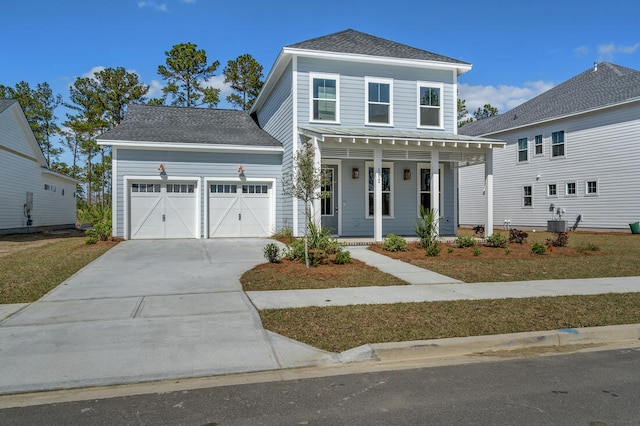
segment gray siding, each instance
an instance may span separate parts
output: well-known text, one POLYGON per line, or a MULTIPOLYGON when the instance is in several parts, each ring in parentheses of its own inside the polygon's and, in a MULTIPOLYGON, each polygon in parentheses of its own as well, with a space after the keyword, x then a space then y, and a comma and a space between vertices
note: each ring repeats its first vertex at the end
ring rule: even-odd
MULTIPOLYGON (((504 150, 496 150, 494 154, 494 226, 502 226, 505 219, 510 219, 512 227, 546 228, 546 221, 552 218, 549 209, 551 203, 566 210, 564 217, 571 226, 580 213, 584 219, 579 228, 628 230, 628 224, 640 220, 640 200, 637 194, 640 178, 637 163, 640 153, 640 105, 634 104, 610 109, 496 135, 509 143, 504 150), (565 158, 551 158, 551 132, 565 131, 565 158), (517 139, 526 137, 529 141, 529 161, 521 164, 517 160, 517 139), (533 207, 522 207, 522 188, 525 184, 533 187, 533 207), (543 137, 543 155, 535 156, 533 138, 540 133, 543 137), (598 195, 592 196, 586 194, 586 181, 597 181, 598 195), (577 195, 571 196, 566 194, 566 182, 575 182, 577 195), (556 184, 557 196, 547 196, 548 184, 556 184)), ((474 184, 482 167, 460 170, 460 190, 461 224, 469 225, 482 223, 478 207, 482 205, 482 194, 474 184)))
POLYGON ((433 70, 410 67, 375 65, 353 62, 320 60, 313 58, 299 58, 298 63, 298 115, 300 124, 308 124, 310 115, 309 108, 309 73, 328 73, 340 75, 340 125, 347 127, 363 127, 365 123, 365 77, 393 78, 393 92, 394 128, 414 131, 417 127, 417 81, 424 81, 440 83, 444 84, 443 102, 445 123, 444 131, 455 132, 455 94, 453 88, 453 75, 452 71, 433 70))
MULTIPOLYGON (((203 179, 209 177, 238 177, 238 165, 243 165, 244 173, 247 178, 276 179, 276 191, 280 187, 282 154, 230 153, 185 152, 177 151, 142 150, 118 148, 115 159, 117 171, 116 181, 117 189, 117 210, 115 214, 117 224, 114 224, 116 236, 123 237, 125 233, 124 226, 124 200, 127 194, 123 185, 124 176, 143 176, 158 177, 158 164, 163 163, 169 180, 178 180, 182 177, 198 177, 201 203, 201 214, 200 235, 204 232, 206 190, 203 186, 203 179)), ((282 199, 276 195, 276 211, 280 211, 282 199)))
MULTIPOLYGON (((282 169, 281 174, 291 169, 292 165, 293 139, 293 105, 292 86, 293 76, 292 67, 290 63, 283 73, 269 97, 257 113, 258 122, 262 128, 283 144, 282 169)), ((292 198, 283 196, 281 184, 281 179, 278 179, 277 197, 278 203, 276 214, 276 229, 292 228, 293 222, 293 207, 292 198)))

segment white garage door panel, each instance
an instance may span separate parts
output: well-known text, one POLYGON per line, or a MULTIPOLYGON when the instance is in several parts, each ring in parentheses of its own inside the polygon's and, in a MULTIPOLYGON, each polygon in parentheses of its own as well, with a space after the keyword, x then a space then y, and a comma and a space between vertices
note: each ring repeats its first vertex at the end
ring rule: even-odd
POLYGON ((175 184, 171 183, 153 184, 137 182, 130 185, 130 239, 180 238, 194 238, 196 234, 196 210, 197 206, 196 185, 192 183, 188 184, 175 184))
POLYGON ((264 237, 270 235, 271 209, 270 185, 259 183, 261 184, 213 184, 209 185, 209 237, 264 237))

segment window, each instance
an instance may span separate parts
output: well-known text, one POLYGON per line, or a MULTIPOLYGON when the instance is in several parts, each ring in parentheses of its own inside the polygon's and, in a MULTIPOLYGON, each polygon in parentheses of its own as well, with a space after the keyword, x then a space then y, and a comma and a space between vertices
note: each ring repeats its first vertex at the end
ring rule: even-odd
POLYGON ((523 186, 523 206, 526 207, 533 207, 533 205, 532 186, 523 186))
POLYGON ((535 138, 534 146, 535 151, 535 155, 543 155, 543 140, 542 135, 536 135, 535 138))
POLYGON ((312 95, 310 108, 312 112, 311 121, 318 121, 339 122, 339 80, 337 75, 312 75, 310 76, 311 84, 311 90, 312 95))
POLYGON ((565 149, 564 142, 565 144, 564 135, 564 131, 552 132, 552 157, 561 157, 565 155, 565 149))
POLYGON ((518 162, 527 162, 528 160, 528 142, 527 138, 520 138, 522 139, 518 139, 518 162))
POLYGON ((547 194, 549 197, 553 197, 557 196, 557 185, 555 184, 549 184, 548 187, 547 194))
POLYGON ((576 194, 576 183, 574 182, 568 182, 566 185, 566 195, 569 196, 575 196, 576 194))
POLYGON ((133 183, 131 187, 131 191, 133 192, 148 193, 157 193, 161 192, 161 185, 159 184, 147 183, 133 183))
MULTIPOLYGON (((426 210, 432 208, 431 199, 431 172, 430 165, 426 163, 418 163, 419 177, 418 187, 419 197, 419 205, 422 205, 426 210)), ((438 215, 442 217, 444 209, 443 200, 443 193, 444 169, 442 165, 440 165, 439 170, 440 175, 439 184, 439 208, 438 215)))
MULTIPOLYGON (((393 199, 392 192, 393 184, 392 180, 393 174, 393 167, 392 163, 383 163, 383 166, 381 170, 382 188, 382 216, 392 217, 393 213, 393 199)), ((367 165, 368 175, 367 198, 367 213, 368 217, 374 217, 374 189, 375 175, 373 163, 368 162, 367 165)))
POLYGON ((441 97, 443 86, 431 83, 422 83, 418 82, 418 127, 435 127, 439 128, 443 127, 442 112, 441 103, 442 105, 441 97))
POLYGON ((193 184, 167 184, 166 187, 166 192, 169 193, 194 193, 195 185, 193 184))
POLYGON ((247 194, 267 194, 268 192, 268 186, 266 185, 242 185, 242 193, 247 194))
POLYGON ((320 201, 321 205, 321 216, 334 216, 334 201, 335 181, 333 177, 333 169, 329 167, 324 167, 322 171, 324 179, 324 183, 322 187, 322 192, 324 196, 320 201))
POLYGON ((586 195, 596 195, 598 194, 597 181, 587 181, 586 184, 586 195))
POLYGON ((233 184, 214 184, 210 185, 210 193, 233 193, 233 194, 237 193, 237 185, 233 184))
POLYGON ((392 80, 373 80, 365 79, 367 96, 367 108, 366 124, 392 124, 392 103, 391 101, 393 96, 392 91, 392 80))

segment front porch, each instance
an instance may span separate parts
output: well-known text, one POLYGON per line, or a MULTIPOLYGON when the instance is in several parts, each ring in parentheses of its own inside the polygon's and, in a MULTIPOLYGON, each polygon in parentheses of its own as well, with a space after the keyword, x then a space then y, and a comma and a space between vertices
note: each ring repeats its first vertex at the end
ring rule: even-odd
POLYGON ((493 224, 493 148, 501 148, 506 144, 502 141, 437 132, 415 131, 401 131, 389 129, 349 129, 334 127, 301 126, 298 131, 302 140, 311 142, 315 151, 316 168, 323 168, 329 177, 325 190, 329 195, 324 199, 315 201, 313 206, 314 218, 321 226, 331 228, 337 236, 347 238, 363 238, 380 243, 386 234, 412 235, 421 206, 439 212, 440 235, 456 236, 458 221, 458 168, 475 164, 485 164, 484 188, 486 217, 485 224, 493 224))

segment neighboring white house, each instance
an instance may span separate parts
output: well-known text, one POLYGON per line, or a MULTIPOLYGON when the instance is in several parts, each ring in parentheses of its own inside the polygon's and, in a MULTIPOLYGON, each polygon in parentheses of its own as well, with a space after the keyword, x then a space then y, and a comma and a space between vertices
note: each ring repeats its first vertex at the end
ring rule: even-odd
POLYGON ((17 100, 0 99, 0 234, 27 232, 75 226, 76 210, 75 190, 77 181, 61 174, 51 171, 17 100))
POLYGON ((297 236, 304 232, 303 203, 283 193, 282 176, 291 170, 295 153, 307 140, 314 145, 318 169, 322 168, 331 181, 324 189, 330 196, 314 204, 315 220, 338 236, 371 237, 380 242, 385 234, 415 235, 414 228, 420 205, 440 212, 440 233, 453 236, 458 229, 457 168, 465 165, 486 164, 479 179, 488 186, 484 214, 491 219, 492 151, 505 145, 501 140, 457 135, 457 77, 472 68, 468 63, 355 31, 348 30, 283 47, 250 113, 242 111, 209 110, 131 105, 122 124, 98 138, 98 144, 113 146, 113 213, 114 235, 125 238, 195 238, 265 236, 287 227, 297 236))
MULTIPOLYGON (((640 72, 604 61, 565 82, 503 114, 465 125, 458 130, 462 134, 498 138, 507 141, 507 148, 494 154, 495 185, 494 190, 494 226, 531 229, 547 229, 547 220, 566 220, 566 226, 595 230, 629 230, 629 224, 640 220, 640 170, 637 163, 640 158, 640 72)), ((476 166, 460 169, 460 225, 470 226, 484 223, 483 200, 484 187, 479 180, 483 170, 476 166)))

